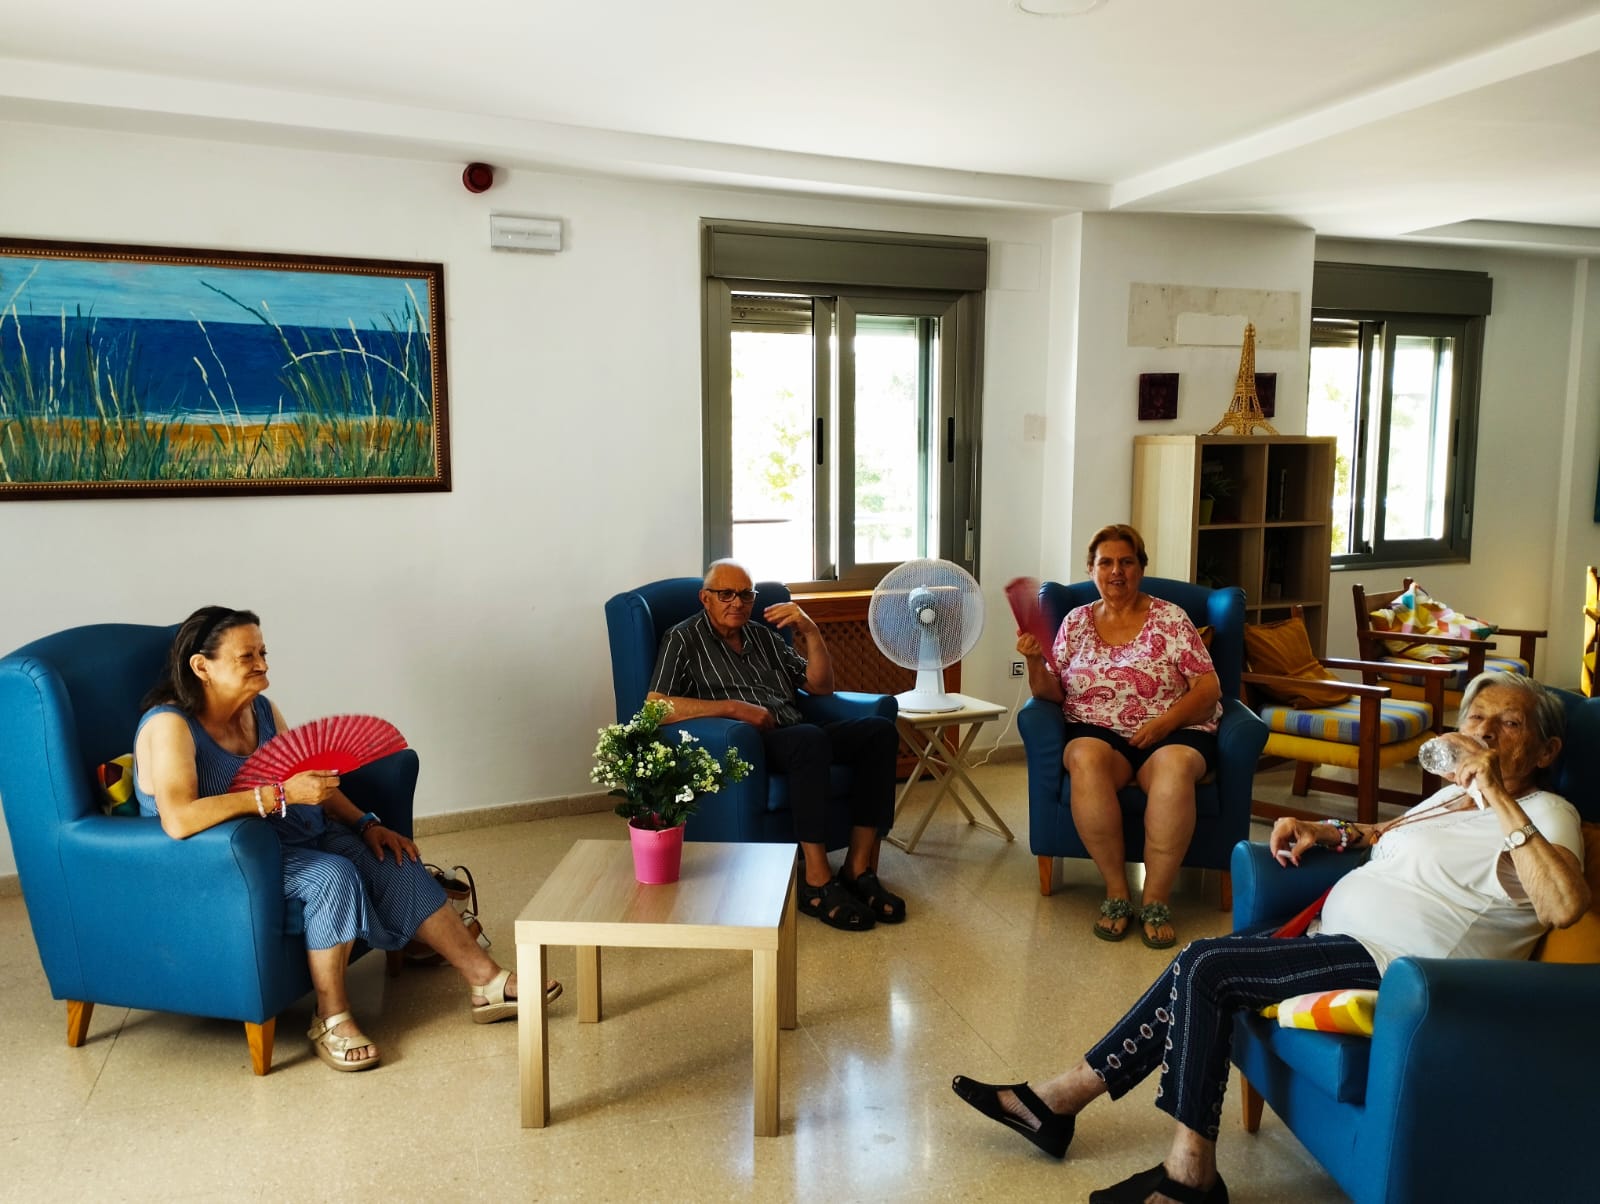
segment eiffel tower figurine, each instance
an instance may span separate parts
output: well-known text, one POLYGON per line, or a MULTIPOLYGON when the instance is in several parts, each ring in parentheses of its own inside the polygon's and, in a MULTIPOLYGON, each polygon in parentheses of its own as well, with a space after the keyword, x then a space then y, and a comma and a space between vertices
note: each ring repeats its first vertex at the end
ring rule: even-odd
POLYGON ((1253 323, 1248 323, 1245 329, 1237 378, 1232 398, 1223 418, 1206 434, 1216 434, 1227 428, 1238 435, 1250 435, 1256 426, 1264 427, 1267 434, 1278 434, 1262 412, 1255 382, 1255 332, 1253 323))

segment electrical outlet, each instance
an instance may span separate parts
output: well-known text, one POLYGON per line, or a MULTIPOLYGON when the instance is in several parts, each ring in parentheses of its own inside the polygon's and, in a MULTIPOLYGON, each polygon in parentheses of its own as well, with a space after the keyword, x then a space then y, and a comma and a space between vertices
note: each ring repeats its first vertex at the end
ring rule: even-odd
POLYGON ((1025 675, 1025 663, 1021 661, 1013 661, 1011 664, 1011 677, 1021 677, 1025 675))

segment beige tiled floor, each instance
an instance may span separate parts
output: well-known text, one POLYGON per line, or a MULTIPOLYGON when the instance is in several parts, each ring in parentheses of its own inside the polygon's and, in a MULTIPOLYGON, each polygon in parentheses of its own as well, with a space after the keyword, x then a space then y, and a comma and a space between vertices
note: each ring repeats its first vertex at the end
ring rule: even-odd
MULTIPOLYGON (((384 1050, 385 1064, 369 1074, 335 1075, 308 1053, 306 1001, 280 1018, 274 1073, 253 1078, 241 1029, 231 1023, 99 1007, 84 1048, 64 1046, 64 1005, 50 1000, 20 898, 0 902, 0 1199, 59 1200, 1008 1200, 1031 1197, 1076 1200, 1160 1159, 1172 1122, 1152 1107, 1153 1082, 1120 1103, 1100 1102, 1085 1114, 1067 1161, 1059 1164, 970 1110, 948 1090, 953 1073, 1000 1081, 1044 1076, 1077 1057, 1166 962, 1135 939, 1109 946, 1088 934, 1100 896, 1088 863, 1067 863, 1065 888, 1041 898, 1027 840, 1024 767, 1011 760, 982 767, 977 778, 1019 838, 1014 845, 964 825, 948 804, 930 824, 915 856, 885 846, 882 875, 909 899, 908 923, 855 935, 800 921, 798 1030, 781 1035, 782 1137, 752 1137, 748 958, 734 953, 620 950, 606 954, 608 1018, 597 1026, 576 1024, 571 994, 554 1005, 551 1032, 552 1125, 541 1131, 518 1127, 515 1024, 472 1026, 459 980, 446 969, 422 969, 386 981, 380 959, 368 956, 352 970, 354 1011, 384 1050)), ((497 954, 512 958, 511 919, 576 837, 620 837, 619 820, 597 813, 434 836, 423 851, 434 861, 473 867, 497 954)), ((1244 1135, 1230 1098, 1218 1155, 1235 1201, 1337 1201, 1344 1197, 1269 1111, 1257 1136, 1244 1135)), ((1226 932, 1215 875, 1189 875, 1174 902, 1181 936, 1226 932)), ((1286 793, 1287 770, 1261 776, 1258 798, 1286 793)), ((572 952, 555 950, 553 972, 571 982, 572 952)))

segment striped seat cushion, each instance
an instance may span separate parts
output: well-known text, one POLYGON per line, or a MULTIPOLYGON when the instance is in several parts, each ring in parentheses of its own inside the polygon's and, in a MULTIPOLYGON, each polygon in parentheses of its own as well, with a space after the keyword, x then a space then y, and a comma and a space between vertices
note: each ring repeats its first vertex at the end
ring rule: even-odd
MULTIPOLYGON (((1356 698, 1337 705, 1314 709, 1300 709, 1268 703, 1259 708, 1259 713, 1271 732, 1355 745, 1359 739, 1360 702, 1356 698)), ((1380 745, 1388 745, 1413 739, 1432 727, 1432 708, 1422 701, 1389 699, 1380 702, 1380 745)))
MULTIPOLYGON (((1485 655, 1484 672, 1506 672, 1527 675, 1529 671, 1528 664, 1519 658, 1485 655)), ((1468 681, 1468 664, 1463 661, 1446 666, 1453 669, 1452 676, 1445 681, 1445 690, 1463 691, 1468 681)), ((1384 674, 1379 675, 1383 680, 1414 681, 1403 674, 1384 674)), ((1385 657, 1384 662, 1402 665, 1407 664, 1407 659, 1402 657, 1385 657)))

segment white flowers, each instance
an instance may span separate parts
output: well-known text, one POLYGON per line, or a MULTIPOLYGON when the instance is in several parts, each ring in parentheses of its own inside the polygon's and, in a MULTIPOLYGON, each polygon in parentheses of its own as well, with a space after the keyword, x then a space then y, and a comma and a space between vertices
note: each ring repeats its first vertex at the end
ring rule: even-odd
POLYGON ((663 700, 647 701, 629 723, 600 728, 589 780, 610 787, 612 794, 624 799, 614 810, 640 826, 671 827, 683 822, 696 808, 697 796, 718 792, 724 781, 736 782, 743 779, 751 767, 731 748, 721 762, 686 730, 680 730, 677 744, 666 743, 657 733, 670 714, 670 705, 663 700))

